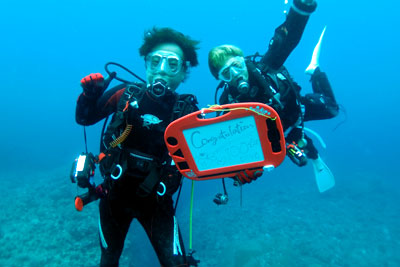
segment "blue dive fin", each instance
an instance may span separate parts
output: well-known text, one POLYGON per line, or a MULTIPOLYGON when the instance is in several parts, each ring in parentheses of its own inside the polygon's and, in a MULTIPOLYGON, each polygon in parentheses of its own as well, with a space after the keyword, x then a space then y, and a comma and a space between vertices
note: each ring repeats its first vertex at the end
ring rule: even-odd
POLYGON ((318 188, 321 193, 330 189, 335 186, 335 180, 333 174, 323 160, 318 156, 318 158, 314 160, 312 160, 314 172, 318 188))
POLYGON ((326 28, 326 26, 325 26, 322 32, 318 42, 314 49, 311 61, 308 67, 306 68, 305 73, 311 75, 313 74, 315 70, 319 65, 319 60, 321 45, 326 28))

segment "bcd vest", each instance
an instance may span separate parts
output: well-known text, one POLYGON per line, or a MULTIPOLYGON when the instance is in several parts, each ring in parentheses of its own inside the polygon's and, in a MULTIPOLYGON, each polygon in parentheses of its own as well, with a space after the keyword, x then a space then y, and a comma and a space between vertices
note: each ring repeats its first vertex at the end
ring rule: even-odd
POLYGON ((260 63, 246 57, 246 65, 248 70, 250 87, 248 93, 244 95, 240 95, 236 89, 229 86, 225 86, 225 89, 220 98, 220 104, 224 104, 236 102, 259 102, 264 103, 274 108, 278 113, 281 119, 283 127, 285 131, 302 124, 303 118, 303 109, 300 100, 300 88, 291 78, 287 70, 283 67, 277 71, 262 71, 263 67, 260 63))
POLYGON ((197 110, 197 101, 194 95, 186 94, 179 95, 171 92, 162 99, 154 99, 146 91, 146 85, 138 83, 127 86, 119 101, 117 109, 103 137, 103 151, 106 156, 100 163, 100 168, 104 177, 111 178, 125 174, 142 179, 141 190, 142 195, 148 195, 160 181, 163 177, 173 175, 174 180, 170 178, 165 182, 170 183, 175 180, 178 184, 167 186, 167 190, 172 194, 178 187, 180 182, 181 177, 175 166, 171 166, 171 161, 164 143, 164 132, 169 123, 185 115, 197 110))

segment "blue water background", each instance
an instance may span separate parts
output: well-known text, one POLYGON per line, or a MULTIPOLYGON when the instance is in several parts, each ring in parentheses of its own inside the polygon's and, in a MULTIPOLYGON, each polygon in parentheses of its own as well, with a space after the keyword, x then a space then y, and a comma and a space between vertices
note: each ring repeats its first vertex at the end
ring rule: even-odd
MULTIPOLYGON (((84 148, 83 129, 75 123, 74 115, 76 100, 81 91, 79 82, 82 77, 93 72, 105 73, 103 67, 106 62, 115 61, 125 65, 141 76, 145 76, 143 59, 138 54, 144 31, 155 25, 172 27, 201 41, 199 53, 200 66, 191 70, 188 80, 178 88, 179 92, 196 94, 202 107, 214 103, 214 92, 217 82, 208 71, 207 53, 214 46, 227 43, 235 44, 243 49, 245 54, 264 53, 276 27, 284 21, 285 1, 142 1, 8 1, 3 1, 0 13, 0 67, 2 103, 0 109, 2 113, 0 139, 3 143, 0 155, 2 197, 7 200, 0 214, 0 238, 6 240, 11 228, 8 224, 23 214, 43 208, 42 197, 58 219, 66 210, 72 214, 74 191, 67 177, 71 162, 84 148), (69 189, 60 192, 56 189, 61 187, 69 189)), ((246 223, 252 213, 265 224, 271 216, 280 224, 280 214, 269 214, 268 207, 273 206, 275 211, 293 209, 293 202, 300 203, 285 219, 302 218, 311 219, 306 228, 286 229, 306 243, 318 221, 331 222, 340 229, 325 231, 321 239, 332 237, 349 240, 353 230, 361 225, 365 232, 376 232, 374 240, 359 238, 357 244, 349 242, 334 255, 320 260, 315 264, 338 266, 343 262, 350 262, 348 266, 399 266, 400 258, 393 256, 400 251, 400 237, 398 147, 400 82, 398 76, 399 49, 400 45, 398 30, 398 2, 393 0, 381 2, 320 0, 317 11, 312 15, 300 43, 285 64, 294 78, 302 87, 302 94, 312 91, 309 79, 304 72, 323 27, 327 25, 320 61, 322 70, 327 73, 338 101, 346 111, 333 120, 312 122, 305 125, 320 133, 327 145, 326 151, 316 142, 322 157, 335 175, 337 187, 321 196, 317 191, 311 166, 300 169, 287 160, 273 173, 264 175, 260 180, 243 188, 244 208, 240 209, 238 189, 229 186, 234 199, 229 207, 217 210, 211 201, 214 194, 222 189, 217 181, 197 183, 194 220, 209 217, 210 227, 195 225, 194 245, 206 266, 239 264, 239 259, 230 261, 216 260, 214 243, 218 245, 221 258, 232 258, 227 249, 228 245, 217 243, 219 238, 229 233, 216 233, 214 226, 220 224, 223 229, 235 228, 241 221, 245 226, 243 237, 249 229, 266 241, 278 232, 260 233, 257 220, 246 223), (376 242, 380 244, 377 257, 369 258, 376 242), (360 254, 359 258, 349 256, 349 248, 360 254), (207 260, 208 255, 214 255, 214 261, 207 260), (213 216, 225 214, 214 221, 213 216), (298 237, 297 232, 307 233, 298 237), (228 222, 225 218, 235 216, 228 222)), ((14 262, 23 261, 29 266, 39 266, 42 254, 51 249, 28 251, 32 247, 19 242, 20 254, 33 255, 20 258, 8 251, 1 254, 5 263, 12 264, 5 258, 16 257, 14 262)), ((73 225, 87 223, 95 230, 97 217, 96 204, 92 204, 87 213, 71 218, 63 218, 64 230, 74 229, 73 225)), ((148 242, 142 234, 139 238, 133 234, 129 236, 128 250, 124 255, 124 262, 135 261, 137 267, 147 261, 131 247, 148 242)), ((188 248, 188 204, 190 184, 187 180, 178 211, 188 248)), ((101 124, 87 128, 89 151, 97 152, 101 124)), ((11 240, 25 240, 27 231, 37 220, 29 220, 21 224, 11 240)), ((79 236, 78 232, 76 239, 91 239, 90 251, 94 251, 92 262, 97 262, 99 254, 96 234, 79 236)), ((55 242, 51 253, 64 255, 67 240, 55 242)), ((43 229, 42 236, 56 236, 62 229, 43 229)), ((44 212, 38 219, 50 224, 53 217, 44 212)), ((143 253, 154 257, 148 244, 143 253)), ((30 232, 30 239, 37 239, 39 233, 30 232)), ((290 233, 285 232, 284 238, 291 239, 290 233)), ((53 258, 46 254, 44 258, 51 262, 53 258)), ((145 264, 156 264, 154 258, 145 264)), ((80 250, 80 243, 76 243, 75 249, 80 250)), ((275 266, 266 260, 266 266, 275 266)), ((246 240, 252 241, 251 233, 246 240)), ((266 259, 265 253, 258 257, 266 259)))

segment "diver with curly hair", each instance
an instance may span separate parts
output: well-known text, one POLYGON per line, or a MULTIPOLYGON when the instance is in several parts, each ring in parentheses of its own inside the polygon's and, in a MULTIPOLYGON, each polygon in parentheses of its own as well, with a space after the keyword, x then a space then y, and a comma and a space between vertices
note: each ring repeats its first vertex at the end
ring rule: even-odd
MULTIPOLYGON (((105 79, 98 73, 88 75, 81 80, 83 92, 78 98, 76 110, 76 122, 81 125, 92 125, 112 114, 112 119, 102 139, 102 152, 99 157, 100 168, 104 181, 105 196, 100 199, 99 208, 100 212, 99 231, 101 250, 101 266, 118 266, 127 233, 133 219, 137 219, 144 229, 155 251, 162 266, 186 266, 198 264, 190 255, 186 255, 176 218, 172 196, 182 183, 182 176, 171 162, 164 140, 164 131, 170 122, 189 113, 198 110, 196 98, 192 95, 176 93, 176 89, 187 77, 189 69, 198 65, 197 52, 199 42, 170 28, 155 28, 145 33, 143 45, 139 49, 140 55, 144 57, 146 68, 146 83, 121 84, 106 91, 105 79)), ((77 181, 82 185, 88 182, 77 181)))

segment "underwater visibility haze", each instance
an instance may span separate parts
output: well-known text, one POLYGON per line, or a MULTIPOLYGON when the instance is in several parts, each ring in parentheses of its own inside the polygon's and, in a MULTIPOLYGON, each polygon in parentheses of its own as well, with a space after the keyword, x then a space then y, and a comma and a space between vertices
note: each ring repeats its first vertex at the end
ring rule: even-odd
MULTIPOLYGON (((0 204, 0 266, 97 266, 101 257, 98 239, 98 204, 90 203, 81 213, 75 210, 73 201, 78 189, 70 181, 69 174, 72 162, 85 148, 83 128, 75 122, 76 99, 81 92, 80 81, 86 75, 99 72, 105 75, 104 64, 110 61, 122 64, 145 78, 144 62, 138 51, 144 32, 154 26, 171 27, 200 41, 199 66, 191 70, 188 79, 178 88, 178 92, 196 94, 201 108, 213 103, 217 82, 208 70, 207 57, 209 49, 222 44, 234 44, 242 48, 246 55, 265 52, 276 27, 283 22, 291 1, 218 1, 90 1, 23 1, 3 1, 0 11, 0 67, 2 104, 0 108, 2 113, 0 138, 3 142, 0 158, 0 184, 2 200, 0 204)), ((306 126, 319 134, 326 143, 326 150, 314 139, 320 154, 335 176, 336 187, 319 194, 311 164, 301 168, 294 165, 288 158, 276 169, 240 189, 226 179, 230 200, 228 205, 217 206, 212 201, 215 194, 222 191, 220 180, 195 182, 193 218, 193 249, 202 266, 400 266, 400 184, 398 148, 400 83, 398 73, 400 39, 397 28, 400 24, 397 12, 400 4, 393 0, 377 2, 367 1, 319 0, 317 10, 311 16, 302 39, 285 64, 294 79, 302 88, 302 94, 312 91, 309 76, 304 73, 322 30, 327 26, 320 55, 320 66, 327 74, 341 109, 337 117, 330 120, 307 122, 306 126)), ((135 221, 131 226, 120 262, 120 266, 159 266, 158 261, 144 232, 135 221)), ((177 213, 186 249, 189 250, 189 213, 191 180, 185 179, 177 213)), ((102 122, 86 128, 89 152, 98 153, 102 122)))

